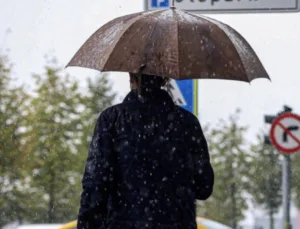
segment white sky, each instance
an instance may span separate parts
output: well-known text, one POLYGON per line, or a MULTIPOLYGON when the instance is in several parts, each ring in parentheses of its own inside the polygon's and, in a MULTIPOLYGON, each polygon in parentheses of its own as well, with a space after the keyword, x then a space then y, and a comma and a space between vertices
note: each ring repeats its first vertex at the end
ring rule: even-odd
MULTIPOLYGON (((299 68, 300 64, 300 13, 290 13, 288 14, 252 14, 208 15, 224 22, 236 29, 247 39, 257 53, 273 81, 261 80, 254 81, 251 85, 238 82, 212 81, 206 80, 200 81, 199 98, 200 114, 202 125, 209 123, 214 124, 221 118, 227 118, 237 107, 242 108, 241 123, 249 125, 250 129, 247 140, 253 140, 256 134, 263 126, 263 114, 274 114, 281 109, 284 103, 294 108, 296 112, 300 112, 299 94, 300 80, 299 68)), ((10 48, 9 56, 14 64, 14 72, 22 81, 30 84, 30 76, 33 72, 38 73, 42 71, 45 63, 44 55, 48 53, 54 54, 62 65, 66 65, 73 55, 88 37, 97 29, 109 20, 115 17, 143 10, 143 0, 113 0, 107 1, 99 0, 0 0, 0 49, 10 48), (10 28, 11 32, 6 35, 6 30, 10 28)), ((110 77, 116 90, 121 98, 129 91, 127 74, 120 74, 112 73, 110 77)), ((76 68, 69 68, 67 72, 83 80, 87 76, 95 73, 95 71, 76 68)))

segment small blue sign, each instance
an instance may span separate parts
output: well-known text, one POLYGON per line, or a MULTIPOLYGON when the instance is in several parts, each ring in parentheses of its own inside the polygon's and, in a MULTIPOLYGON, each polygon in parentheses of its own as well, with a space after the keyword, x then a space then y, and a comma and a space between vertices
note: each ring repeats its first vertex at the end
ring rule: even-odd
POLYGON ((194 92, 194 80, 178 80, 176 82, 185 101, 185 104, 181 105, 181 107, 193 113, 195 112, 194 103, 194 97, 195 99, 194 92))
POLYGON ((180 106, 185 109, 194 114, 197 116, 198 114, 198 81, 196 80, 171 80, 169 84, 167 85, 166 89, 169 93, 173 100, 176 105, 180 106))
POLYGON ((169 0, 151 0, 151 7, 155 8, 168 7, 169 7, 169 0))

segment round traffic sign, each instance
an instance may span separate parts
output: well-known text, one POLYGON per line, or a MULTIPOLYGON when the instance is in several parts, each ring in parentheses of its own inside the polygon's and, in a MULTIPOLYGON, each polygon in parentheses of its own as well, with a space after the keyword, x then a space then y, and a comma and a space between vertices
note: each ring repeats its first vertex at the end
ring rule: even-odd
POLYGON ((297 115, 292 113, 284 113, 278 117, 273 121, 270 133, 270 138, 272 143, 279 151, 283 153, 292 154, 297 152, 300 151, 300 116, 297 115))

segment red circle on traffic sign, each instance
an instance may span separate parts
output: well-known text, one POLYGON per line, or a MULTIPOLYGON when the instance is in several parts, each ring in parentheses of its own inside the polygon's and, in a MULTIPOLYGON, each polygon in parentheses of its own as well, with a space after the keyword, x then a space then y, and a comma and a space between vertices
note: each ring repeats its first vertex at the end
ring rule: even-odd
POLYGON ((271 129, 270 132, 270 139, 272 143, 280 152, 288 154, 292 154, 297 152, 300 151, 300 138, 299 136, 295 136, 289 128, 284 125, 283 122, 288 119, 292 120, 296 123, 299 130, 300 132, 300 116, 297 115, 292 113, 284 113, 275 119, 272 123, 271 129), (278 126, 283 132, 283 134, 285 134, 296 143, 296 145, 292 147, 287 147, 280 143, 280 141, 276 135, 276 129, 278 132, 278 126))

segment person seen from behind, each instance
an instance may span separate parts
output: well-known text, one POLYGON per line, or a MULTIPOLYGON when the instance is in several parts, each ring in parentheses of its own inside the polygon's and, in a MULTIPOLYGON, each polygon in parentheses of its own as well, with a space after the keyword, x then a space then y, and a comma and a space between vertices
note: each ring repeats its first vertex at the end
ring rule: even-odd
POLYGON ((78 218, 78 229, 197 229, 195 204, 196 200, 206 200, 213 193, 214 175, 210 160, 207 143, 198 120, 193 114, 176 105, 166 90, 162 89, 168 82, 165 78, 151 75, 139 75, 130 73, 130 82, 131 90, 122 103, 108 108, 100 114, 95 127, 93 137, 90 145, 82 182, 83 190, 78 218))

